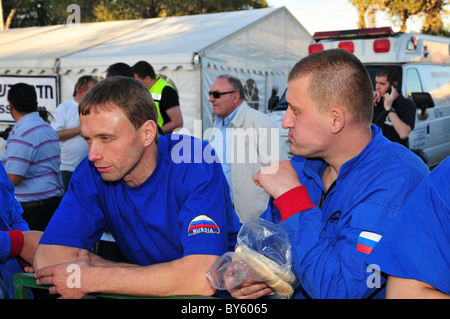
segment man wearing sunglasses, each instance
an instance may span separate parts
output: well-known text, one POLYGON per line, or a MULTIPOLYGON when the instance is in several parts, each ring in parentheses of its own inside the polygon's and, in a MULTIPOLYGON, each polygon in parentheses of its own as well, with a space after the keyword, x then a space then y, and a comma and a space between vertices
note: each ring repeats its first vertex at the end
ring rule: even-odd
POLYGON ((239 79, 228 75, 221 75, 214 82, 209 93, 209 100, 212 105, 214 117, 214 124, 210 137, 206 132, 205 137, 214 148, 220 160, 229 185, 234 207, 242 223, 250 217, 258 217, 267 207, 269 197, 267 193, 253 182, 252 175, 257 172, 264 166, 287 158, 287 152, 282 150, 278 130, 266 114, 251 108, 244 100, 244 88, 239 79))

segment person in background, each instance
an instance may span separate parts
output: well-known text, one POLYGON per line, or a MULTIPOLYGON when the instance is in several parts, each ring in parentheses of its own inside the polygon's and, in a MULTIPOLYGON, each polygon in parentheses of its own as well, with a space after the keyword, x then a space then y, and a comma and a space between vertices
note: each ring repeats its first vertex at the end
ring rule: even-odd
POLYGON ((81 137, 78 110, 78 104, 89 89, 98 82, 95 78, 89 75, 79 77, 74 89, 73 98, 58 105, 51 121, 50 125, 56 130, 60 140, 61 154, 61 173, 65 190, 67 190, 71 176, 76 167, 83 158, 87 156, 88 152, 88 147, 86 141, 81 137))
POLYGON ((375 79, 374 105, 373 122, 382 129, 383 135, 392 141, 397 142, 409 148, 409 134, 414 129, 415 125, 416 108, 414 102, 403 97, 396 87, 398 84, 398 72, 392 67, 382 67, 377 71, 375 79))
POLYGON ((127 64, 122 62, 118 62, 109 66, 106 72, 106 78, 114 77, 115 76, 134 77, 134 74, 132 68, 127 64))
MULTIPOLYGON (((379 127, 372 124, 373 106, 373 90, 369 75, 363 64, 351 53, 343 49, 333 49, 314 53, 302 59, 294 66, 289 75, 286 96, 288 107, 282 125, 288 132, 293 159, 279 163, 276 174, 264 174, 264 169, 253 176, 255 182, 262 187, 271 197, 268 208, 261 218, 280 224, 287 231, 292 249, 292 263, 300 284, 294 293, 294 298, 384 298, 386 277, 382 276, 374 284, 369 280, 377 274, 365 263, 372 250, 387 231, 412 192, 430 171, 422 160, 412 152, 399 144, 390 141, 383 136, 379 127)), ((254 298, 268 293, 265 283, 247 283, 229 292, 236 298, 254 298)))
POLYGON ((15 125, 8 138, 0 159, 3 164, 11 182, 15 187, 15 196, 22 206, 24 211, 23 216, 31 229, 43 231, 47 225, 58 205, 64 192, 64 188, 60 172, 60 147, 58 134, 49 124, 41 118, 38 109, 37 95, 34 87, 24 83, 19 83, 12 86, 8 92, 8 98, 11 114, 15 121, 15 125))
POLYGON ((380 241, 369 257, 366 263, 377 265, 382 272, 389 274, 386 291, 386 298, 450 298, 450 178, 450 156, 434 168, 431 172, 419 185, 411 195, 387 233, 380 241))
POLYGON ((253 182, 252 175, 257 172, 263 167, 280 160, 287 159, 287 152, 283 149, 278 130, 275 125, 267 115, 257 110, 250 108, 244 100, 244 89, 240 80, 230 75, 221 75, 212 83, 209 100, 213 106, 214 122, 211 135, 205 134, 205 139, 209 140, 221 160, 222 166, 229 185, 235 210, 242 222, 251 217, 259 217, 266 207, 270 196, 253 182))
POLYGON ((163 134, 167 134, 172 133, 175 129, 183 127, 183 119, 180 106, 178 94, 174 87, 161 78, 156 76, 154 69, 147 61, 140 61, 132 66, 135 78, 142 82, 150 91, 154 100, 158 114, 158 126, 161 127, 163 134))

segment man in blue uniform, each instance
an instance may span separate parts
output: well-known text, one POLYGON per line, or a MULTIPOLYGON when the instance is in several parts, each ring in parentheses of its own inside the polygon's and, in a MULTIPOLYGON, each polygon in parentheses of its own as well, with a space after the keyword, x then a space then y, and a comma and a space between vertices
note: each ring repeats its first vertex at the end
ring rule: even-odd
POLYGON ((433 170, 411 195, 396 219, 387 233, 381 240, 369 258, 367 262, 371 264, 376 264, 382 272, 389 274, 386 291, 387 298, 450 298, 450 168, 450 156, 433 170))
POLYGON ((148 89, 136 79, 121 77, 113 77, 100 82, 88 92, 80 103, 80 117, 81 131, 89 146, 89 155, 75 170, 67 193, 43 236, 36 254, 35 266, 38 283, 54 285, 49 292, 59 294, 64 298, 79 298, 88 293, 103 292, 149 296, 160 296, 190 294, 211 295, 215 292, 205 277, 206 271, 219 256, 233 248, 240 225, 232 207, 228 187, 219 162, 215 160, 213 152, 209 145, 193 137, 176 135, 157 136, 157 114, 148 89), (99 239, 106 225, 123 252, 133 265, 112 263, 87 252, 99 239), (77 264, 80 268, 79 288, 72 288, 67 285, 67 279, 72 273, 67 270, 67 266, 77 264))
MULTIPOLYGON (((277 174, 265 174, 264 170, 254 175, 254 181, 261 186, 272 196, 267 210, 262 217, 280 223, 287 230, 292 248, 292 262, 301 286, 295 291, 294 298, 369 298, 384 297, 385 278, 377 278, 377 272, 365 264, 367 257, 388 228, 412 190, 429 172, 425 164, 414 154, 399 144, 388 141, 382 134, 379 128, 371 124, 373 96, 370 78, 362 63, 352 54, 344 50, 338 49, 314 53, 299 61, 290 72, 286 97, 289 106, 283 121, 283 127, 289 130, 293 160, 280 162, 277 174)), ((257 285, 245 285, 229 292, 236 298, 258 297, 267 293, 267 287, 261 283, 257 285)))
POLYGON ((4 285, 7 292, 3 298, 13 298, 13 275, 19 272, 23 272, 23 268, 19 263, 19 258, 32 265, 34 254, 42 234, 40 231, 30 231, 27 223, 21 217, 23 210, 19 203, 16 199, 14 193, 14 186, 9 180, 8 176, 2 164, 0 162, 0 278, 4 285))

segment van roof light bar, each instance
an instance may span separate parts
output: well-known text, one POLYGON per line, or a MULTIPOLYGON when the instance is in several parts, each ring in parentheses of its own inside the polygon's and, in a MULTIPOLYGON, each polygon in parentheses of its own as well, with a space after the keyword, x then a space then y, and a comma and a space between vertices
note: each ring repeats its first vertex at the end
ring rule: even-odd
POLYGON ((313 40, 335 39, 352 38, 356 38, 367 37, 367 38, 393 35, 394 33, 391 27, 381 27, 377 28, 368 28, 347 30, 315 32, 313 36, 313 40))

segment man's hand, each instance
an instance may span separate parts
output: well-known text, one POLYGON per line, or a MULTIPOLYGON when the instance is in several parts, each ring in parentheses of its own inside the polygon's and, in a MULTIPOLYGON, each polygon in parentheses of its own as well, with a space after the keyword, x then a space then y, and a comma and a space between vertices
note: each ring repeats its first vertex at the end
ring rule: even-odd
POLYGON ((49 289, 50 294, 59 294, 61 299, 79 299, 84 297, 89 291, 86 290, 86 286, 82 282, 83 274, 86 274, 88 268, 93 266, 89 258, 89 252, 83 249, 79 251, 79 256, 75 261, 63 264, 55 265, 43 268, 37 271, 35 275, 37 285, 52 285, 49 289), (75 282, 73 282, 72 277, 75 282))
POLYGON ((374 106, 377 106, 377 104, 380 100, 381 99, 381 95, 378 91, 374 91, 374 106))
POLYGON ((263 282, 244 282, 237 287, 228 290, 232 297, 238 299, 256 299, 264 296, 269 294, 273 292, 267 284, 263 282))
POLYGON ((391 93, 385 93, 383 97, 384 97, 384 107, 386 111, 390 110, 392 107, 394 101, 398 96, 399 95, 397 89, 394 87, 396 86, 391 86, 391 93))
POLYGON ((269 166, 261 169, 260 172, 254 174, 253 179, 256 184, 261 187, 270 195, 275 199, 286 192, 296 187, 301 186, 297 173, 293 167, 290 161, 285 160, 280 162, 276 162, 269 166))

